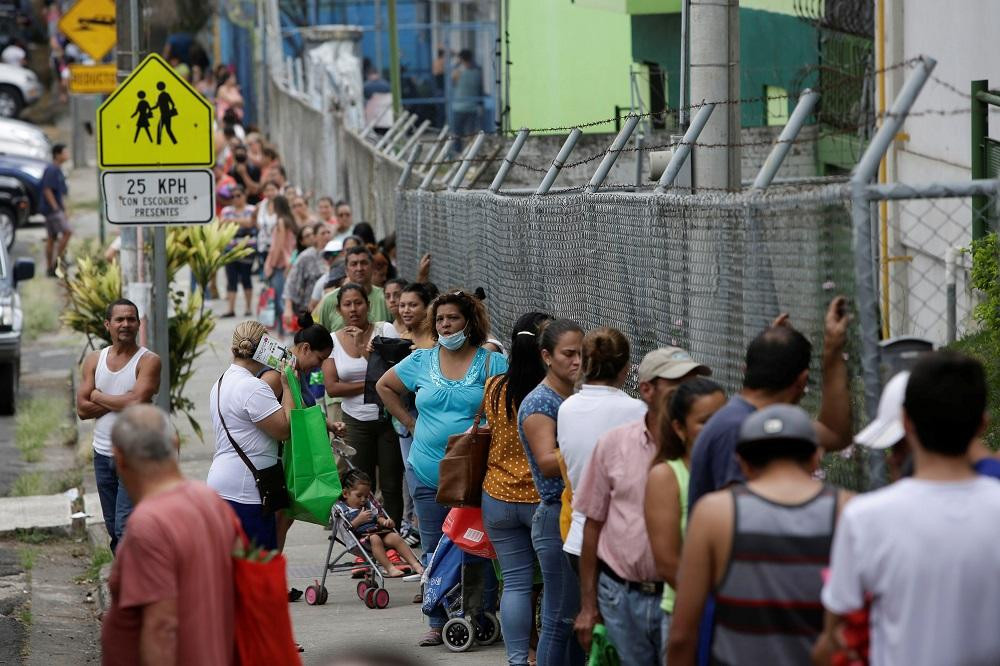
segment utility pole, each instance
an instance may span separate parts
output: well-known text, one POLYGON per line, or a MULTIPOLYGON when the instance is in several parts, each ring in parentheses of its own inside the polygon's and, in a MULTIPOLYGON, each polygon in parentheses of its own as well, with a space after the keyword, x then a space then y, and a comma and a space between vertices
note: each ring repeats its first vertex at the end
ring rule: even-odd
POLYGON ((695 188, 719 188, 737 191, 741 188, 740 150, 739 143, 741 132, 740 105, 740 61, 739 0, 689 0, 690 68, 690 99, 692 104, 699 104, 704 101, 724 104, 712 115, 701 135, 700 143, 716 147, 695 147, 693 157, 693 178, 695 188))
MULTIPOLYGON (((139 298, 144 304, 151 334, 149 346, 160 357, 162 365, 159 389, 155 401, 157 405, 169 413, 170 409, 170 366, 167 312, 169 299, 169 289, 166 266, 166 230, 162 225, 153 228, 153 289, 150 297, 144 274, 144 250, 141 229, 133 226, 122 226, 121 262, 123 293, 130 294, 137 290, 141 290, 139 298)), ((139 64, 144 54, 140 44, 142 11, 139 0, 116 0, 118 50, 117 54, 118 82, 122 83, 139 64)))
POLYGON ((401 111, 401 86, 397 18, 397 4, 396 0, 388 0, 388 13, 389 33, 390 55, 390 82, 393 101, 393 114, 396 118, 401 111))

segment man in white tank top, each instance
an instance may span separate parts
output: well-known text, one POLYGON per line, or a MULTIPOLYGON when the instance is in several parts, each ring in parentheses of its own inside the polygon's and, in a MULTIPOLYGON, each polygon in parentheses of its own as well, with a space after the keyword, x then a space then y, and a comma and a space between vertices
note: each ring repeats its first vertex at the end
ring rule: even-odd
POLYGON ((112 341, 111 346, 89 353, 83 364, 77 396, 77 414, 82 419, 96 419, 93 438, 95 475, 104 519, 113 553, 122 536, 127 518, 133 508, 125 488, 120 482, 114 463, 111 446, 111 431, 119 412, 133 404, 149 403, 159 387, 161 367, 160 357, 145 348, 137 345, 136 340, 139 329, 138 306, 126 299, 119 299, 108 307, 104 324, 112 341))

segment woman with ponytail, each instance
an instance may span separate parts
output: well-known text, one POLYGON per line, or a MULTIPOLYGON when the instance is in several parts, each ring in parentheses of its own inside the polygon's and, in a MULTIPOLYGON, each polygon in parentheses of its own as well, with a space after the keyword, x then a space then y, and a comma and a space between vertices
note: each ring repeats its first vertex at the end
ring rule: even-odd
POLYGON ((514 325, 510 345, 509 367, 506 373, 491 378, 486 382, 483 406, 492 434, 486 477, 483 484, 482 505, 484 525, 497 554, 504 581, 504 592, 501 598, 500 617, 509 665, 529 664, 529 646, 534 617, 533 606, 533 591, 535 555, 531 540, 532 519, 540 500, 518 431, 517 412, 523 400, 543 379, 546 371, 538 344, 541 327, 552 318, 541 312, 530 312, 520 317, 514 325))
MULTIPOLYGON (((629 341, 623 333, 614 328, 602 327, 589 332, 583 339, 583 361, 581 373, 583 381, 580 391, 567 399, 560 407, 558 418, 558 439, 571 488, 578 488, 598 439, 607 432, 621 425, 643 418, 647 410, 643 402, 629 396, 621 390, 631 369, 631 351, 629 341)), ((572 523, 563 549, 575 560, 581 553, 585 517, 577 511, 572 512, 572 523)))

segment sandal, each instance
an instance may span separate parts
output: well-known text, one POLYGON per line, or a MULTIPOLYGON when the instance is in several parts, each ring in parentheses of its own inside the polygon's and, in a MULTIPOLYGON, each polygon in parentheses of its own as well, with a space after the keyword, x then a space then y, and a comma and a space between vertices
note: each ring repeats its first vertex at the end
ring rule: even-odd
POLYGON ((418 646, 422 647, 437 646, 443 644, 442 632, 441 629, 436 629, 432 628, 418 641, 418 646))

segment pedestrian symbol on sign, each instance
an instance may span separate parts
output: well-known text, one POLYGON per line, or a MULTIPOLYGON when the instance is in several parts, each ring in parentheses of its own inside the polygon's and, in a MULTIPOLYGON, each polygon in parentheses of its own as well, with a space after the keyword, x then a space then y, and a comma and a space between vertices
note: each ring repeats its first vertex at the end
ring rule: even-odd
POLYGON ((98 110, 98 155, 101 168, 112 168, 214 166, 214 111, 210 103, 157 54, 151 54, 139 65, 98 110))

